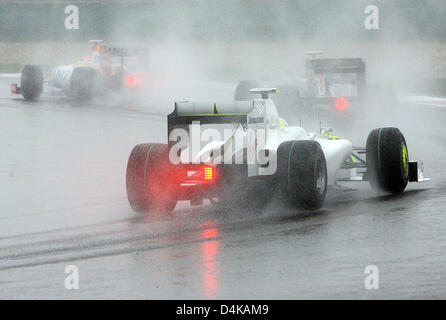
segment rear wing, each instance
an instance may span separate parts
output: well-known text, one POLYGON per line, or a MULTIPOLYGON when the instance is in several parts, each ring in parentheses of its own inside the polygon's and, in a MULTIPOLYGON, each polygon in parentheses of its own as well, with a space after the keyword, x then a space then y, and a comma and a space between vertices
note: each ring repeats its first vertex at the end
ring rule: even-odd
POLYGON ((116 57, 120 58, 120 63, 122 68, 124 65, 124 58, 129 57, 147 56, 148 54, 148 49, 144 46, 130 46, 118 45, 110 44, 106 46, 102 45, 107 48, 106 49, 107 54, 112 57, 116 57))
POLYGON ((129 49, 125 46, 123 46, 107 45, 108 53, 112 56, 124 57, 129 55, 129 49))
POLYGON ((328 99, 330 100, 335 97, 348 95, 350 97, 362 96, 366 87, 366 70, 365 63, 362 58, 330 59, 306 59, 306 77, 310 80, 308 86, 309 84, 311 94, 320 101, 323 101, 320 99, 328 99), (332 83, 335 76, 338 79, 343 79, 348 82, 347 85, 341 81, 341 83, 332 83))
POLYGON ((316 74, 325 73, 365 73, 365 62, 360 58, 350 58, 346 59, 307 59, 306 64, 307 72, 311 71, 316 74))
POLYGON ((237 101, 226 103, 204 102, 195 102, 184 101, 180 102, 176 102, 175 105, 174 111, 168 115, 168 137, 174 129, 182 128, 188 131, 189 126, 194 122, 198 122, 202 125, 213 124, 239 124, 246 128, 248 124, 248 116, 254 108, 255 101, 237 101))
POLYGON ((168 115, 168 134, 175 127, 191 125, 193 121, 198 121, 202 124, 240 123, 241 124, 247 124, 247 115, 253 108, 253 101, 237 101, 229 103, 198 102, 197 102, 181 101, 183 102, 177 102, 176 101, 174 111, 168 115))

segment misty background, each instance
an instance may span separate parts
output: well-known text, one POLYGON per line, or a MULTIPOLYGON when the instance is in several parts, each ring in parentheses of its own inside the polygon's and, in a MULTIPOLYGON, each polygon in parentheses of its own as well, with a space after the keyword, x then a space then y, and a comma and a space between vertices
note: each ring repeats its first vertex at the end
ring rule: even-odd
POLYGON ((196 79, 236 81, 247 78, 290 79, 302 76, 305 54, 309 50, 322 50, 326 57, 362 57, 367 62, 368 81, 394 81, 402 91, 427 91, 442 90, 443 80, 446 76, 446 30, 443 26, 446 19, 446 6, 443 0, 358 0, 354 1, 326 0, 311 1, 301 0, 190 0, 186 1, 160 0, 126 1, 0 1, 0 66, 3 72, 19 69, 21 65, 28 63, 47 65, 70 63, 85 56, 88 51, 87 41, 91 39, 102 39, 110 43, 145 46, 151 68, 159 72, 187 79, 196 79), (379 30, 367 30, 364 25, 366 17, 365 8, 372 4, 379 8, 379 30), (67 15, 64 11, 69 4, 79 8, 79 29, 67 30, 64 24, 67 15))

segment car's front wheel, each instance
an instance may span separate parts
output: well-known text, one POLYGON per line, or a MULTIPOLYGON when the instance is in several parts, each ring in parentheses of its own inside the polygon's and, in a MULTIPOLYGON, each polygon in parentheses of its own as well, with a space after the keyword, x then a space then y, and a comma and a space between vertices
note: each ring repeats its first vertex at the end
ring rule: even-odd
POLYGON ((408 151, 405 139, 403 135, 399 129, 391 127, 381 128, 372 130, 368 136, 366 145, 367 176, 373 189, 391 193, 399 193, 403 192, 407 185, 409 178, 409 158, 408 151))

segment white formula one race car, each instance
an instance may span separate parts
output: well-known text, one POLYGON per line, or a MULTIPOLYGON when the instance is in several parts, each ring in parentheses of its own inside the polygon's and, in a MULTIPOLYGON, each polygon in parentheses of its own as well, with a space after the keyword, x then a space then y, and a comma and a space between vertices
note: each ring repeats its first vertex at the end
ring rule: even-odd
POLYGON ((133 148, 128 161, 126 180, 128 199, 132 208, 138 212, 169 212, 174 209, 178 200, 190 200, 192 205, 200 205, 204 199, 230 206, 262 206, 274 196, 293 206, 307 210, 315 210, 321 207, 325 198, 328 186, 336 185, 340 182, 369 181, 371 188, 389 193, 402 193, 409 182, 418 182, 426 180, 423 176, 423 162, 409 162, 408 149, 403 135, 398 128, 379 128, 370 132, 365 148, 353 147, 350 141, 332 136, 329 131, 321 130, 317 133, 311 133, 298 126, 288 126, 285 120, 279 117, 276 107, 269 94, 278 92, 273 88, 250 89, 252 94, 261 94, 261 99, 223 103, 176 102, 174 111, 168 115, 168 144, 139 144, 133 148))
POLYGON ((72 64, 58 66, 51 70, 48 75, 44 75, 41 67, 36 65, 25 65, 21 72, 20 86, 16 83, 11 83, 11 94, 21 94, 25 100, 34 100, 40 97, 44 89, 44 84, 48 85, 52 94, 62 93, 67 95, 76 100, 89 100, 92 96, 104 94, 107 92, 120 92, 127 88, 135 87, 139 83, 139 78, 130 72, 124 65, 124 57, 128 55, 128 49, 124 47, 107 46, 102 40, 91 40, 91 54, 82 60, 72 64), (115 57, 119 60, 118 64, 113 61, 115 57))

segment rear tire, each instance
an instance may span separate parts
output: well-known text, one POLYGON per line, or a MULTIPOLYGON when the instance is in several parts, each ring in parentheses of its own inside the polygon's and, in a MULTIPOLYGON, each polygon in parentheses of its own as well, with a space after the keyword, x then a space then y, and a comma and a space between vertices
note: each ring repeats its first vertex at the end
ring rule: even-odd
POLYGON ((251 89, 255 88, 259 88, 260 86, 259 82, 251 80, 243 80, 238 83, 238 84, 235 90, 234 99, 236 101, 248 101, 253 100, 253 95, 248 91, 251 89))
POLYGON ((384 125, 394 126, 397 120, 398 108, 396 92, 392 84, 372 84, 367 87, 366 97, 365 102, 363 105, 364 109, 362 115, 367 117, 369 121, 374 121, 383 125, 383 121, 385 121, 384 125))
POLYGON ((405 138, 398 128, 388 127, 386 128, 380 128, 372 130, 368 136, 366 144, 367 175, 372 188, 378 191, 382 191, 392 193, 402 193, 406 187, 408 182, 409 166, 409 158, 405 138))
POLYGON ((327 170, 325 157, 323 152, 319 143, 315 141, 306 140, 304 141, 288 141, 281 144, 277 151, 277 161, 276 184, 278 185, 280 194, 288 203, 296 207, 308 210, 316 210, 321 207, 325 198, 327 187, 327 170))
POLYGON ((118 69, 115 74, 112 75, 111 80, 110 86, 112 90, 116 91, 120 91, 124 88, 126 83, 125 82, 127 78, 128 74, 128 72, 123 69, 118 69))
POLYGON ((177 169, 169 162, 168 146, 164 144, 138 144, 133 148, 128 161, 126 179, 127 194, 130 205, 135 212, 152 212, 169 213, 174 210, 177 202, 177 192, 176 175, 177 169))
POLYGON ((71 94, 74 99, 84 101, 91 99, 96 86, 97 74, 96 70, 92 68, 88 67, 77 67, 72 72, 70 84, 71 94))
POLYGON ((41 95, 43 88, 43 73, 40 67, 35 65, 25 65, 21 73, 21 87, 22 95, 25 100, 32 100, 37 99, 41 95))
POLYGON ((222 172, 222 177, 224 181, 223 186, 224 186, 220 193, 219 204, 220 205, 225 208, 238 209, 259 209, 265 207, 268 203, 271 197, 271 193, 268 189, 265 181, 248 180, 247 148, 243 148, 243 164, 235 164, 236 156, 234 155, 232 159, 232 165, 226 166, 222 172))
MULTIPOLYGON (((284 85, 280 85, 276 87, 280 89, 280 94, 271 97, 275 104, 278 112, 281 117, 287 120, 289 126, 301 126, 301 119, 302 115, 306 116, 302 98, 299 90, 296 86, 284 85)), ((314 115, 311 113, 311 117, 314 115)))

